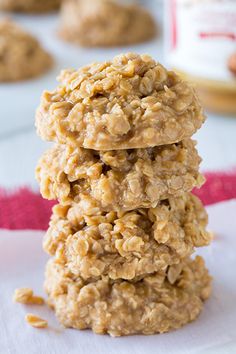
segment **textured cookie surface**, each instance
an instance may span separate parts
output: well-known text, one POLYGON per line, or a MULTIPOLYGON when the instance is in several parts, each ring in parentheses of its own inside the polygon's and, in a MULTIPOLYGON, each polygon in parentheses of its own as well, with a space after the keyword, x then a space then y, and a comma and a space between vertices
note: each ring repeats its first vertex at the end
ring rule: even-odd
POLYGON ((156 26, 153 18, 146 10, 136 5, 125 5, 113 0, 68 0, 63 2, 61 12, 61 21, 60 36, 64 39, 81 45, 86 47, 97 46, 115 46, 132 44, 145 41, 153 38, 156 33, 156 26))
POLYGON ((64 326, 82 329, 90 328, 97 333, 108 333, 113 336, 136 334, 146 334, 161 333, 178 328, 196 318, 202 309, 203 301, 209 297, 211 290, 211 279, 201 257, 197 256, 194 261, 188 259, 180 265, 169 267, 167 271, 157 273, 135 282, 129 282, 120 280, 114 281, 105 276, 95 280, 85 281, 79 276, 74 276, 64 267, 54 260, 50 260, 47 265, 46 274, 45 289, 49 296, 49 302, 54 309, 59 320, 64 326))
POLYGON ((95 200, 98 206, 104 211, 117 210, 129 210, 144 207, 155 207, 160 200, 173 196, 177 196, 185 192, 190 192, 195 186, 200 187, 204 179, 198 171, 201 160, 195 147, 195 141, 185 140, 180 143, 158 147, 142 149, 105 151, 88 150, 83 148, 75 148, 63 145, 56 145, 45 153, 40 160, 36 169, 36 177, 39 183, 42 196, 48 199, 57 199, 62 203, 79 202, 83 196, 87 196, 95 200))
POLYGON ((34 13, 40 12, 47 12, 55 10, 59 8, 61 1, 62 0, 0 0, 0 10, 10 11, 17 12, 36 12, 34 13))
POLYGON ((99 150, 109 150, 143 148, 174 143, 189 137, 199 129, 205 118, 194 91, 188 84, 183 81, 173 71, 168 71, 161 65, 148 56, 129 53, 125 55, 119 55, 112 60, 102 63, 95 63, 76 70, 66 70, 62 72, 59 78, 60 85, 52 92, 47 91, 42 95, 41 102, 36 115, 36 123, 38 134, 44 139, 70 145, 99 150))
POLYGON ((52 65, 53 61, 51 57, 40 45, 37 39, 36 39, 17 25, 9 20, 4 20, 0 22, 0 81, 16 81, 35 77, 47 71, 52 65))
POLYGON ((78 204, 68 207, 58 205, 54 207, 52 219, 44 241, 44 249, 51 255, 55 255, 56 260, 65 266, 75 275, 80 275, 83 279, 95 278, 106 274, 112 279, 122 278, 127 280, 141 278, 149 274, 161 270, 165 270, 170 264, 177 264, 184 258, 192 253, 195 247, 206 246, 210 241, 210 234, 206 231, 207 215, 198 198, 187 193, 178 198, 170 198, 160 203, 156 208, 148 209, 139 209, 127 212, 102 212, 95 208, 88 210, 88 215, 81 211, 78 204))

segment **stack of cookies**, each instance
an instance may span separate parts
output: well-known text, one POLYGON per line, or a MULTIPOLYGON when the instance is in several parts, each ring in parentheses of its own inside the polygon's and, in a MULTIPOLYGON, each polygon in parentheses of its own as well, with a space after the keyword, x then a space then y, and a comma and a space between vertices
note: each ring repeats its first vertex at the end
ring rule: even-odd
POLYGON ((207 215, 199 199, 191 194, 191 190, 203 184, 203 178, 199 172, 200 159, 191 136, 204 123, 204 116, 194 91, 173 72, 168 70, 148 56, 129 53, 115 57, 112 61, 92 64, 76 70, 66 70, 61 73, 58 87, 52 92, 44 92, 36 116, 37 131, 42 138, 57 143, 40 158, 36 173, 42 195, 48 199, 59 199, 59 204, 54 207, 50 225, 44 240, 44 248, 52 257, 47 264, 45 287, 50 303, 61 323, 67 327, 83 329, 90 328, 97 333, 108 333, 113 336, 127 335, 138 333, 149 334, 169 331, 195 319, 201 311, 204 302, 210 295, 211 279, 201 257, 190 258, 196 247, 208 245, 211 237, 206 230, 207 215))

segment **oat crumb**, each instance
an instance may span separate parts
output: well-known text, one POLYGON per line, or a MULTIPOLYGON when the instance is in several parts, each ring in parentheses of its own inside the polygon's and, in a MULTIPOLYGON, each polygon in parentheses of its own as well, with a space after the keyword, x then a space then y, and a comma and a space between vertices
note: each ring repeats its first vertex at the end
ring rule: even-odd
POLYGON ((45 320, 33 314, 27 314, 25 317, 26 322, 30 325, 35 328, 46 328, 48 326, 48 322, 45 320))
POLYGON ((13 297, 13 301, 16 302, 23 304, 30 304, 43 305, 44 303, 44 299, 40 296, 38 296, 34 295, 33 291, 31 288, 27 288, 27 287, 25 288, 19 288, 15 290, 13 297))

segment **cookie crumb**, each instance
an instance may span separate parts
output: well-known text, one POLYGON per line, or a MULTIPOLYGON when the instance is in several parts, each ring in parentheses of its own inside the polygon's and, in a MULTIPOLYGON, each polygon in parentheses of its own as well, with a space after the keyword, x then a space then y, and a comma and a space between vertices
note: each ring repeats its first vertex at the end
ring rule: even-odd
POLYGON ((40 296, 32 296, 29 303, 32 304, 39 305, 43 305, 45 303, 44 299, 40 296))
POLYGON ((33 314, 27 314, 25 317, 26 322, 30 325, 35 328, 44 328, 48 327, 48 322, 45 320, 33 314))
POLYGON ((33 291, 31 288, 27 288, 27 287, 25 288, 19 288, 15 290, 13 297, 13 301, 16 302, 23 304, 33 304, 40 305, 44 304, 44 299, 40 296, 38 296, 34 295, 33 291))

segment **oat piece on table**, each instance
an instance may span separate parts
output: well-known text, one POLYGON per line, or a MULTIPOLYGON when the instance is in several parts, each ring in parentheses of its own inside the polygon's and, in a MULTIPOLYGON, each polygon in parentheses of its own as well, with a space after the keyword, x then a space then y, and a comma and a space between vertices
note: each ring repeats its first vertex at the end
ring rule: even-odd
POLYGON ((31 304, 40 305, 44 304, 44 299, 40 296, 34 295, 33 290, 30 288, 20 288, 16 289, 13 296, 13 300, 16 302, 24 304, 31 304))
POLYGON ((31 301, 33 294, 33 290, 30 288, 18 288, 17 290, 16 288, 13 296, 13 300, 16 302, 22 303, 23 304, 27 304, 31 301))
POLYGON ((35 328, 44 328, 48 327, 48 322, 40 317, 33 314, 27 314, 25 317, 26 322, 30 325, 35 328))

